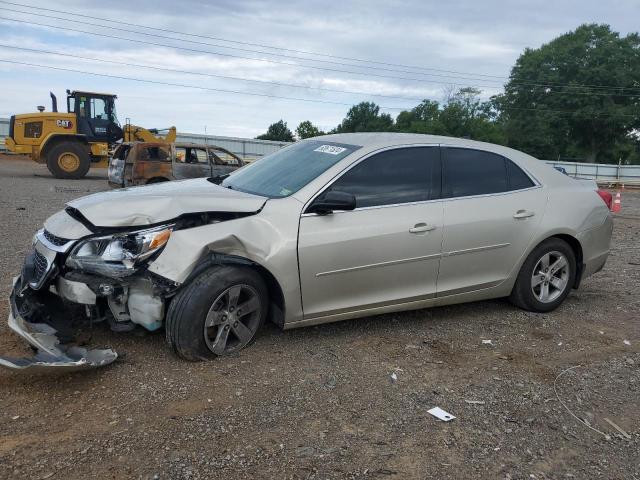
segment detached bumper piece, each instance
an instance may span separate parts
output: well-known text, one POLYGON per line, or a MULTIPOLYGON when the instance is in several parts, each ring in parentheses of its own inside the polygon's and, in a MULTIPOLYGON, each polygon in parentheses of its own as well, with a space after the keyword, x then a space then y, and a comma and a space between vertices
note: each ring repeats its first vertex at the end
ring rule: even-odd
MULTIPOLYGON (((90 350, 80 347, 61 344, 59 339, 56 335, 57 331, 51 326, 45 323, 33 323, 26 320, 19 312, 16 302, 16 291, 15 286, 10 301, 10 312, 8 322, 10 328, 38 351, 32 358, 15 358, 0 356, 0 366, 27 373, 46 371, 71 371, 101 367, 114 362, 118 356, 116 352, 110 349, 98 350, 90 350)), ((18 280, 17 285, 22 284, 18 280)))

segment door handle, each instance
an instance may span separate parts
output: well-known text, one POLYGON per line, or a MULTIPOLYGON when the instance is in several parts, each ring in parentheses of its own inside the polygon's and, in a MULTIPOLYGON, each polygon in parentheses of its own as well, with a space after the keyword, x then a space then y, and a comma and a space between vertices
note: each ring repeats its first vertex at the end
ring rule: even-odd
POLYGON ((524 210, 518 210, 513 216, 514 219, 522 219, 532 217, 536 214, 535 213, 530 211, 524 210))
POLYGON ((423 233, 435 230, 437 226, 431 225, 429 225, 425 223, 418 223, 413 227, 409 229, 409 233, 423 233))

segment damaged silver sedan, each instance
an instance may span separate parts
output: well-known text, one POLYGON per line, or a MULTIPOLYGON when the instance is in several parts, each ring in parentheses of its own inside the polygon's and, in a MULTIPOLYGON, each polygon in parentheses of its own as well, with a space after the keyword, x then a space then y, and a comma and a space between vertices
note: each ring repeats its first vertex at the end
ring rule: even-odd
POLYGON ((502 297, 527 310, 544 312, 554 310, 583 279, 604 267, 613 225, 610 212, 593 187, 573 180, 532 157, 509 148, 453 138, 402 134, 365 133, 326 136, 298 142, 227 176, 173 182, 99 193, 70 202, 64 210, 50 217, 38 234, 11 293, 9 326, 38 351, 32 359, 0 358, 0 366, 29 371, 46 368, 73 369, 97 367, 113 362, 118 355, 111 350, 89 350, 73 345, 73 328, 79 323, 108 322, 115 331, 164 329, 169 345, 183 359, 200 360, 235 352, 249 344, 267 318, 284 329, 390 312, 502 297))

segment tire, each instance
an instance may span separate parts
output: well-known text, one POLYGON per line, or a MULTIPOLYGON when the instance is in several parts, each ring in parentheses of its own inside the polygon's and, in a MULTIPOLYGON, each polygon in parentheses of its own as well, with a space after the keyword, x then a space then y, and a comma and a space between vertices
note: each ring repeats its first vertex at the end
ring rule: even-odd
POLYGON ((268 307, 268 290, 262 277, 253 269, 243 266, 214 266, 197 276, 172 299, 166 316, 165 331, 167 342, 171 345, 178 356, 189 361, 201 361, 236 352, 249 345, 255 340, 255 336, 267 317, 268 307), (245 309, 257 307, 247 313, 245 309), (241 311, 244 304, 245 312, 241 311), (231 300, 236 297, 235 303, 231 300))
POLYGON ((78 179, 84 177, 87 173, 91 164, 88 150, 85 145, 78 142, 66 141, 55 145, 47 152, 47 166, 49 170, 56 178, 65 179, 78 179))
POLYGON ((568 295, 575 282, 576 274, 576 262, 575 255, 571 247, 564 241, 558 238, 550 238, 538 245, 529 255, 522 266, 511 294, 509 298, 512 303, 525 310, 536 312, 549 312, 558 307, 568 295), (562 267, 563 262, 567 264, 562 267), (545 272, 545 263, 547 268, 545 272))

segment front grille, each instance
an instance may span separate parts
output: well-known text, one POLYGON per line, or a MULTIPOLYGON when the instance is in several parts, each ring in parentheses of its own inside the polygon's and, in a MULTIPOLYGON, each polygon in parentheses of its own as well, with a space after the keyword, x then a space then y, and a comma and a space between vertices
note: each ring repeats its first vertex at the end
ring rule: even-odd
POLYGON ((34 260, 34 273, 33 284, 40 284, 43 280, 48 271, 49 264, 46 258, 39 252, 35 249, 33 258, 34 260))
POLYGON ((43 234, 47 241, 56 246, 62 246, 69 242, 71 240, 60 237, 59 237, 46 230, 44 230, 43 234))

